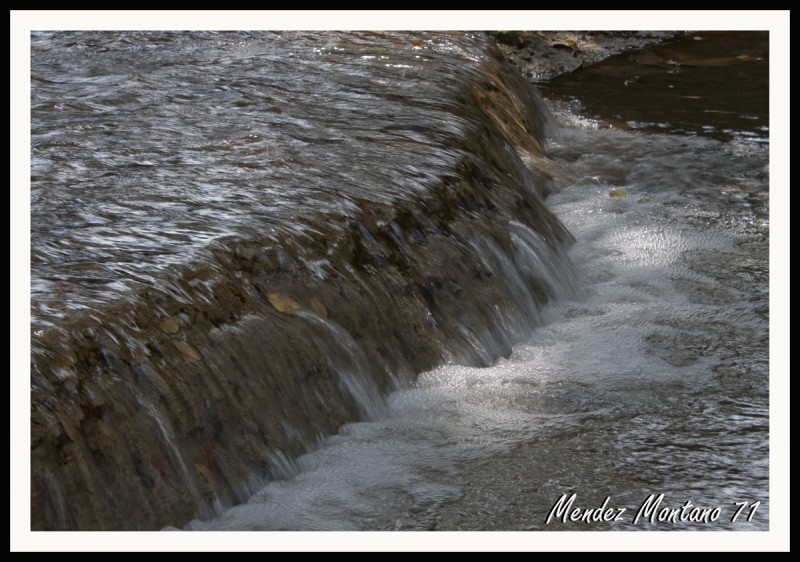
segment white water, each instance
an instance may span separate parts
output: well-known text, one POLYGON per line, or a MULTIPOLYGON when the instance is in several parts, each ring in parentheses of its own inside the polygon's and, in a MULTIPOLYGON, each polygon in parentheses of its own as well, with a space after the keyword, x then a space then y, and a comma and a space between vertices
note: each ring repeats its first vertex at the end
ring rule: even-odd
POLYGON ((211 521, 192 521, 187 530, 510 530, 705 529, 764 530, 768 528, 768 146, 740 141, 725 143, 687 136, 637 135, 600 128, 562 114, 573 122, 552 145, 554 156, 573 170, 577 179, 548 202, 578 240, 570 253, 583 289, 581 299, 561 300, 544 311, 545 325, 511 355, 488 368, 469 368, 453 364, 422 375, 413 387, 389 395, 385 412, 376 420, 344 426, 337 436, 321 439, 317 449, 293 462, 275 459, 286 468, 286 479, 270 482, 247 503, 227 510, 211 521), (680 508, 687 501, 702 508, 720 508, 716 522, 633 522, 637 509, 650 494, 666 494, 661 507, 680 508), (609 507, 627 509, 618 523, 546 522, 549 510, 563 494, 577 494, 574 507, 596 508, 609 496, 609 507), (732 524, 737 502, 761 502, 749 522, 742 515, 732 524))

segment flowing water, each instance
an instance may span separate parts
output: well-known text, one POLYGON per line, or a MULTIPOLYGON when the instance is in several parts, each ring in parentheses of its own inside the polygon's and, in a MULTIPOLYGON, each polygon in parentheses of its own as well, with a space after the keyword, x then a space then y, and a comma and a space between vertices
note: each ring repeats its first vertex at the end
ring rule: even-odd
MULTIPOLYGON (((538 107, 538 131, 552 161, 536 155, 539 142, 520 149, 513 127, 497 132, 468 110, 464 84, 489 80, 489 92, 515 90, 487 74, 484 39, 466 34, 43 34, 34 35, 32 215, 34 331, 44 339, 37 352, 55 362, 54 376, 34 373, 34 397, 39 391, 67 457, 88 451, 76 464, 85 481, 113 482, 103 470, 128 463, 143 492, 168 490, 180 506, 168 517, 142 518, 143 523, 198 530, 765 530, 769 528, 768 261, 769 229, 766 34, 701 34, 650 50, 637 60, 626 55, 542 86, 558 126, 538 107), (224 281, 225 252, 253 252, 251 240, 273 254, 268 289, 260 288, 256 268, 243 270, 261 307, 242 305, 217 322, 202 304, 224 281), (209 319, 211 336, 175 343, 174 359, 142 334, 152 327, 134 314, 111 327, 99 304, 137 298, 160 309, 152 330, 173 331, 163 318, 177 319, 183 335, 209 319), (322 239, 338 241, 344 229, 358 238, 356 260, 340 264, 333 242, 321 253, 307 250, 322 239), (394 262, 383 239, 395 245, 418 288, 410 300, 384 261, 394 262), (457 193, 447 208, 477 221, 460 222, 428 197, 443 176, 457 193), (546 205, 573 236, 543 210, 519 212, 512 185, 534 200, 550 192, 546 205), (469 171, 495 200, 483 207, 462 167, 470 149, 478 155, 469 171), (408 217, 365 222, 363 210, 407 206, 408 217), (573 493, 584 520, 550 510, 573 493), (66 389, 75 395, 69 407, 53 406, 48 389, 66 389), (318 285, 287 298, 291 285, 316 273, 318 285), (291 333, 289 360, 276 350, 280 330, 291 333), (101 337, 100 360, 82 357, 89 340, 101 337), (117 462, 102 447, 130 439, 117 462), (74 329, 90 334, 64 344, 55 335, 74 329), (199 377, 172 388, 170 376, 186 372, 199 377), (748 95, 719 87, 744 78, 748 95), (342 301, 375 320, 351 320, 342 301), (526 174, 517 155, 546 172, 526 174), (161 301, 138 286, 152 286, 170 297, 161 301), (603 504, 616 520, 591 518, 603 504), (70 319, 84 309, 98 325, 70 319), (82 368, 99 382, 73 382, 82 368), (241 410, 224 410, 224 400, 241 401, 241 410), (319 372, 332 372, 333 383, 318 382, 319 372), (135 342, 113 346, 111 335, 135 342), (334 297, 323 285, 344 286, 334 297), (323 423, 315 415, 353 423, 323 423), (182 393, 202 396, 197 407, 182 393)), ((81 528, 79 508, 65 507, 72 472, 54 470, 43 453, 41 495, 44 528, 81 528)), ((112 492, 84 485, 94 499, 112 492)))
MULTIPOLYGON (((468 57, 480 42, 461 37, 459 43, 431 37, 422 50, 424 35, 212 33, 63 33, 33 34, 32 223, 32 302, 35 327, 56 325, 68 310, 94 307, 98 301, 118 298, 137 285, 156 286, 164 269, 183 263, 219 239, 261 237, 273 241, 288 234, 304 237, 315 230, 329 231, 332 225, 315 223, 309 212, 321 209, 345 225, 361 200, 392 203, 403 186, 403 198, 423 189, 427 180, 451 174, 461 154, 446 147, 464 133, 465 123, 446 113, 457 81, 437 75, 445 69, 425 62, 450 56, 449 64, 478 65, 468 57)), ((312 264, 324 275, 325 264, 312 264)))

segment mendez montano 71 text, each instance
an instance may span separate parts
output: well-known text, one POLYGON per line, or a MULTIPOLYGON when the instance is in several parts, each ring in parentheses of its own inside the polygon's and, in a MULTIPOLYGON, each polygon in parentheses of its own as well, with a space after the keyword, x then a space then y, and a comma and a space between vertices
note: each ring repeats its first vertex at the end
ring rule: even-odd
POLYGON ((678 525, 686 522, 711 524, 721 519, 734 523, 738 521, 751 521, 755 515, 761 502, 738 502, 724 508, 719 506, 711 507, 698 506, 688 500, 676 507, 665 504, 665 494, 650 494, 635 511, 624 507, 615 507, 611 505, 611 498, 607 496, 599 507, 587 508, 575 507, 576 493, 562 495, 551 508, 546 519, 546 524, 556 521, 567 523, 629 522, 635 525, 641 523, 678 525))

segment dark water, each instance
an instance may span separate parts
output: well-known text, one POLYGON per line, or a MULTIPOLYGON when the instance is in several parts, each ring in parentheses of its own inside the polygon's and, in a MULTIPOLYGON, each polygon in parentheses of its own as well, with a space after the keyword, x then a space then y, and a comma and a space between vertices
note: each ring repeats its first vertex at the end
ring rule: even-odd
POLYGON ((596 65, 589 66, 541 85, 542 92, 555 100, 568 101, 575 110, 623 129, 674 134, 697 134, 723 140, 738 138, 767 141, 769 134, 769 102, 765 85, 769 83, 769 32, 726 32, 712 31, 689 33, 668 43, 639 51, 618 55, 596 65))
MULTIPOLYGON (((383 389, 385 399, 367 382, 375 373, 363 336, 331 314, 301 312, 306 338, 331 359, 368 420, 345 425, 330 438, 284 423, 286 438, 309 444, 291 454, 273 453, 234 494, 217 481, 235 482, 233 436, 221 430, 210 405, 185 424, 173 410, 190 407, 179 398, 139 400, 141 416, 152 419, 160 456, 132 446, 136 481, 214 488, 216 503, 181 528, 206 530, 765 530, 769 528, 769 293, 769 171, 765 35, 703 33, 653 50, 647 71, 610 62, 543 86, 559 126, 548 129, 548 116, 539 114, 554 162, 533 161, 556 170, 547 204, 575 237, 574 245, 547 246, 533 222, 502 220, 510 251, 494 231, 465 238, 464 254, 432 254, 425 267, 461 272, 459 261, 473 255, 502 282, 504 301, 483 307, 487 332, 472 329, 470 308, 495 284, 488 275, 445 310, 460 321, 450 333, 479 351, 446 355, 443 365, 383 389), (715 521, 633 521, 637 511, 649 495, 665 494, 660 507, 720 509, 715 521), (626 508, 620 522, 546 522, 558 498, 574 493, 578 508, 626 508), (730 93, 746 76, 746 95, 730 93), (525 328, 525 341, 503 350, 525 328), (200 440, 203 453, 192 453, 191 439, 200 440), (534 299, 545 286, 553 299, 534 299), (734 522, 738 501, 748 507, 734 522)), ((441 176, 456 176, 467 151, 460 138, 486 126, 461 107, 464 85, 479 78, 486 47, 479 36, 424 34, 155 34, 45 33, 34 35, 32 216, 34 328, 45 330, 77 308, 113 302, 140 284, 162 284, 165 267, 209 258, 208 245, 238 237, 304 237, 311 232, 336 232, 368 202, 400 204, 412 194, 424 194, 441 176)), ((222 325, 212 342, 259 341, 261 369, 273 375, 274 341, 246 339, 270 315, 261 310, 231 328, 222 325)), ((241 424, 243 435, 289 410, 278 406, 306 384, 269 387, 276 399, 261 413, 256 400, 241 424)), ((487 135, 471 146, 487 169, 502 163, 515 181, 534 182, 494 152, 498 139, 487 135)), ((58 527, 70 527, 69 510, 51 507, 63 500, 66 475, 49 477, 42 493, 58 527)), ((308 259, 304 266, 326 282, 336 279, 335 265, 308 259)), ((369 293, 375 316, 393 307, 377 293, 369 293)), ((131 360, 130 379, 153 377, 131 360)), ((102 471, 103 462, 95 453, 84 472, 102 471)), ((456 212, 481 217, 479 208, 461 205, 456 212)), ((215 356, 206 360, 222 371, 227 364, 215 356)), ((211 384, 239 384, 235 377, 211 384)), ((145 394, 145 382, 129 384, 145 394)), ((494 190, 498 205, 507 191, 494 190)), ((376 265, 369 278, 385 275, 376 265)))
MULTIPOLYGON (((257 237, 276 240, 287 235, 298 237, 346 223, 362 200, 389 203, 399 197, 408 199, 436 179, 452 174, 462 154, 454 146, 466 127, 452 111, 460 81, 447 76, 464 76, 478 67, 480 41, 458 33, 456 42, 438 34, 320 34, 284 33, 61 32, 32 34, 32 311, 35 325, 52 325, 69 310, 96 306, 98 302, 116 299, 132 287, 158 285, 163 270, 188 261, 219 239, 257 237), (314 223, 317 210, 331 217, 324 224, 314 223)), ((325 264, 312 264, 324 275, 325 264)))

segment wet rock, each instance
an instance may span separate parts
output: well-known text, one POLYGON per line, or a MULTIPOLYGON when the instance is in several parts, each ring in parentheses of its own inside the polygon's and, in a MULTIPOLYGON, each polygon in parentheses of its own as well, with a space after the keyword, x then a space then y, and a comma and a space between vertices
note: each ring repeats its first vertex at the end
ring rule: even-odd
POLYGON ((173 342, 174 345, 185 359, 189 361, 200 361, 201 355, 188 343, 181 340, 177 340, 173 342))
POLYGON ((680 32, 672 31, 503 31, 497 33, 495 38, 499 48, 505 58, 520 69, 525 77, 535 81, 546 80, 622 52, 660 43, 677 36, 680 32))
POLYGON ((163 309, 168 315, 172 316, 176 315, 181 312, 182 308, 180 304, 176 303, 172 303, 165 305, 163 309))
POLYGON ((496 38, 497 42, 512 47, 521 48, 541 40, 535 33, 528 31, 497 31, 496 38))
POLYGON ((63 428, 64 432, 71 441, 76 442, 79 440, 79 434, 77 430, 70 419, 63 415, 60 419, 62 428, 63 428))
POLYGON ((68 369, 75 365, 76 361, 77 361, 73 353, 67 352, 57 354, 54 358, 54 361, 57 366, 64 369, 68 369))
POLYGON ((216 486, 216 480, 213 473, 209 467, 201 463, 196 463, 195 466, 196 469, 212 488, 216 486))
POLYGON ((168 334, 177 334, 180 330, 180 326, 178 322, 174 319, 170 318, 161 322, 159 325, 162 330, 163 331, 168 334))
POLYGON ((289 297, 280 293, 275 292, 271 292, 266 296, 271 305, 279 312, 289 314, 295 314, 301 310, 301 305, 289 297))
POLYGON ((328 310, 317 297, 312 297, 310 301, 310 306, 313 311, 318 315, 324 318, 328 318, 328 310))

